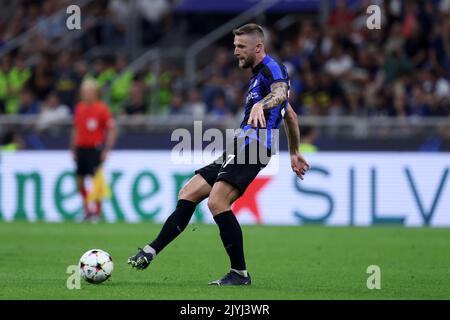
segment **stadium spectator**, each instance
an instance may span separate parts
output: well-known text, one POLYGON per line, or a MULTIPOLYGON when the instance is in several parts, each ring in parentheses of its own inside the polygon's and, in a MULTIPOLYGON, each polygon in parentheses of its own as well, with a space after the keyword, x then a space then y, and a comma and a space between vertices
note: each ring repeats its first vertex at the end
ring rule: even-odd
POLYGON ((41 36, 47 41, 53 41, 57 38, 62 36, 63 32, 66 31, 65 16, 56 14, 59 9, 61 8, 58 3, 52 0, 45 0, 42 5, 41 14, 37 21, 38 31, 41 36))
POLYGON ((174 93, 171 98, 171 103, 169 109, 169 114, 172 115, 186 115, 186 111, 185 107, 183 103, 184 99, 182 94, 180 93, 174 93))
POLYGON ((298 149, 301 154, 308 154, 317 153, 318 151, 318 147, 314 144, 317 137, 317 132, 315 128, 310 126, 303 125, 301 126, 300 127, 300 132, 301 142, 298 149))
POLYGON ((202 69, 202 75, 207 79, 212 76, 216 75, 222 78, 226 78, 234 68, 231 64, 229 51, 225 48, 219 47, 216 51, 214 60, 209 64, 207 66, 203 71, 202 69))
POLYGON ((147 113, 148 108, 145 97, 145 82, 143 86, 142 81, 136 80, 131 84, 130 94, 128 100, 127 100, 123 109, 124 113, 128 115, 132 115, 143 114, 147 113))
POLYGON ((155 81, 159 81, 159 92, 155 92, 155 88, 151 88, 151 94, 157 96, 156 98, 159 104, 153 106, 151 110, 153 114, 166 114, 170 112, 170 105, 172 100, 173 90, 172 86, 174 78, 172 71, 163 67, 163 71, 159 75, 159 77, 150 73, 147 78, 149 80, 153 77, 155 77, 155 81))
POLYGON ((51 91, 48 95, 44 102, 42 103, 38 117, 36 123, 36 128, 38 131, 42 131, 50 129, 63 120, 68 119, 71 113, 70 108, 66 105, 62 103, 56 91, 51 91))
POLYGON ((73 110, 76 103, 78 89, 83 76, 83 75, 78 74, 76 70, 73 65, 73 58, 70 52, 63 52, 59 55, 57 64, 55 70, 55 81, 54 88, 58 94, 62 101, 62 103, 68 106, 73 110))
POLYGON ((111 0, 108 5, 108 9, 114 18, 114 21, 119 24, 122 25, 122 28, 125 28, 124 23, 126 23, 130 17, 132 13, 130 2, 127 0, 111 0))
POLYGON ((134 72, 130 70, 125 70, 127 65, 128 65, 128 61, 125 55, 120 54, 116 56, 115 65, 115 75, 111 82, 110 95, 111 111, 114 113, 118 113, 126 100, 129 98, 131 88, 134 76, 134 72))
POLYGON ((317 28, 311 21, 305 20, 301 24, 299 35, 296 41, 300 55, 295 54, 295 52, 289 54, 289 61, 297 68, 301 68, 301 59, 304 58, 310 59, 314 59, 314 56, 317 52, 318 47, 319 43, 319 36, 317 28))
POLYGON ((412 90, 412 94, 408 102, 408 115, 413 116, 421 117, 430 115, 430 103, 432 103, 431 98, 430 100, 429 94, 428 96, 420 85, 415 85, 412 90))
POLYGON ((401 76, 406 73, 412 73, 414 70, 414 66, 412 62, 405 54, 402 46, 398 44, 398 45, 394 46, 387 52, 384 63, 383 68, 384 75, 385 79, 385 85, 390 85, 401 76))
POLYGON ((327 28, 328 28, 342 34, 347 30, 348 26, 350 26, 355 18, 354 14, 347 4, 347 0, 336 0, 336 7, 332 11, 328 19, 327 28))
POLYGON ((199 119, 203 118, 206 112, 207 108, 206 104, 202 101, 201 96, 199 89, 195 88, 189 92, 189 100, 185 105, 186 112, 191 115, 194 119, 199 119))
POLYGON ((163 33, 164 29, 164 24, 160 23, 164 20, 170 15, 170 5, 168 0, 137 0, 136 3, 138 10, 142 16, 141 25, 142 29, 147 31, 142 33, 142 40, 143 44, 149 45, 159 40, 163 33))
POLYGON ((53 60, 54 58, 50 53, 46 52, 40 55, 39 60, 33 71, 29 81, 29 85, 36 97, 39 102, 43 101, 51 90, 53 90, 55 72, 54 74, 53 60))
POLYGON ((323 95, 320 89, 318 80, 316 75, 311 72, 305 72, 303 76, 303 83, 304 83, 301 96, 300 95, 301 105, 301 114, 306 115, 322 115, 328 112, 327 108, 329 107, 329 100, 326 91, 323 95))
POLYGON ((19 98, 19 103, 18 114, 25 115, 36 115, 39 113, 40 107, 35 95, 32 90, 28 88, 24 88, 21 92, 19 98))
POLYGON ((225 79, 224 79, 217 74, 214 74, 203 84, 202 95, 205 102, 208 107, 208 111, 210 111, 213 107, 215 97, 219 95, 225 95, 223 85, 225 81, 225 79))
POLYGON ((354 61, 351 56, 344 52, 343 46, 339 44, 335 44, 331 58, 325 63, 324 67, 324 71, 331 76, 335 78, 345 79, 347 74, 353 66, 354 61))
POLYGON ((391 95, 389 94, 389 90, 385 89, 383 89, 375 96, 373 108, 369 109, 368 111, 368 115, 372 117, 392 117, 396 115, 395 109, 393 108, 392 99, 391 95))
POLYGON ((0 139, 0 151, 3 152, 13 152, 24 148, 25 144, 21 137, 20 136, 16 131, 12 129, 7 129, 3 134, 0 139))
POLYGON ((6 55, 0 59, 0 114, 2 113, 6 113, 6 106, 7 104, 9 87, 8 82, 8 75, 10 68, 10 59, 8 55, 6 55))
POLYGON ((116 46, 120 46, 126 43, 125 35, 127 26, 127 22, 132 18, 132 12, 129 0, 110 0, 108 6, 108 17, 114 29, 114 35, 112 44, 116 46))
POLYGON ((231 115, 229 104, 228 106, 225 96, 221 94, 217 95, 216 95, 213 102, 213 106, 210 112, 210 113, 214 118, 221 119, 229 117, 231 117, 232 113, 231 115))
POLYGON ((93 64, 92 69, 92 73, 90 72, 85 76, 88 78, 95 79, 99 88, 104 91, 110 85, 112 81, 116 76, 116 72, 113 61, 113 57, 109 56, 104 56, 96 58, 93 64))
POLYGON ((82 80, 90 78, 92 78, 91 73, 90 75, 89 70, 90 66, 87 61, 83 59, 80 59, 76 61, 73 66, 75 73, 75 77, 78 79, 82 80))
POLYGON ((28 82, 31 76, 31 71, 30 67, 26 66, 24 58, 20 53, 14 59, 14 65, 10 70, 8 74, 8 99, 6 105, 6 109, 7 113, 11 114, 16 113, 19 105, 19 96, 20 92, 28 82))

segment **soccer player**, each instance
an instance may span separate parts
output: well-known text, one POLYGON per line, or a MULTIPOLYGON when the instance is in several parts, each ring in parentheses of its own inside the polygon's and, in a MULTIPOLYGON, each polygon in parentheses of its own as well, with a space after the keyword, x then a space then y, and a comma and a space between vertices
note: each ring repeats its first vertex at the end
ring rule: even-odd
POLYGON ((208 206, 220 231, 220 236, 231 263, 231 271, 222 278, 208 283, 212 285, 251 285, 251 278, 247 270, 244 256, 242 231, 238 222, 231 209, 232 204, 242 195, 261 169, 265 167, 268 161, 258 154, 256 161, 250 161, 255 149, 259 151, 262 145, 270 159, 273 130, 279 128, 281 120, 284 119, 286 133, 288 137, 292 169, 303 180, 309 165, 299 153, 298 148, 300 137, 297 116, 288 102, 289 79, 286 68, 267 54, 264 48, 264 33, 262 28, 255 24, 247 24, 233 31, 234 37, 234 53, 241 69, 251 68, 252 73, 246 99, 245 115, 240 131, 231 147, 227 147, 224 153, 218 160, 196 171, 194 176, 180 191, 175 211, 168 217, 156 239, 138 251, 136 255, 129 258, 127 262, 137 269, 145 269, 156 256, 160 252, 186 228, 198 203, 208 197, 208 206), (243 157, 245 162, 240 161, 243 157))
POLYGON ((96 200, 94 212, 89 208, 88 191, 85 185, 85 177, 94 175, 106 159, 116 140, 116 132, 115 123, 106 104, 100 101, 99 96, 99 89, 95 80, 88 79, 84 81, 81 85, 80 91, 81 95, 81 100, 77 105, 75 109, 73 127, 71 139, 71 149, 76 165, 76 177, 78 190, 83 200, 84 220, 98 220, 101 213, 101 201, 96 200))

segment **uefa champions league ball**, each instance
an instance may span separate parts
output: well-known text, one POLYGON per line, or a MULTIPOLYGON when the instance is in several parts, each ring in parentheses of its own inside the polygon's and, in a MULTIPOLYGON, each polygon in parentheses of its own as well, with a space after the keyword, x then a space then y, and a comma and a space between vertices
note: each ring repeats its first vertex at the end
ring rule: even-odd
POLYGON ((106 280, 111 276, 113 269, 113 262, 111 256, 106 252, 100 249, 92 249, 83 254, 79 262, 79 273, 81 277, 88 282, 97 284, 101 283, 106 280))

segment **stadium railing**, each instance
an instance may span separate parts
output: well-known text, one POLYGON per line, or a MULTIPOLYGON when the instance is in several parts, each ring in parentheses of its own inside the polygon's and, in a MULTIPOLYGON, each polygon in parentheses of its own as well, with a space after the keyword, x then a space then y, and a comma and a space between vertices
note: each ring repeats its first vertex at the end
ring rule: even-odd
MULTIPOLYGON (((450 121, 448 117, 409 118, 369 117, 361 117, 349 116, 333 117, 299 116, 300 127, 314 127, 321 136, 348 137, 361 139, 368 138, 413 138, 417 136, 431 136, 435 135, 444 136, 450 139, 450 121)), ((217 128, 221 130, 238 128, 242 117, 238 115, 234 117, 218 118, 214 116, 207 115, 201 119, 197 119, 184 115, 137 115, 133 116, 119 115, 116 119, 120 132, 140 132, 144 133, 159 132, 169 132, 179 128, 193 129, 194 121, 201 120, 204 131, 208 128, 217 128)), ((38 117, 25 115, 1 115, 0 120, 0 132, 12 127, 16 131, 37 131, 36 126, 38 117)), ((72 125, 72 118, 68 117, 64 120, 50 126, 52 131, 67 131, 72 125)))

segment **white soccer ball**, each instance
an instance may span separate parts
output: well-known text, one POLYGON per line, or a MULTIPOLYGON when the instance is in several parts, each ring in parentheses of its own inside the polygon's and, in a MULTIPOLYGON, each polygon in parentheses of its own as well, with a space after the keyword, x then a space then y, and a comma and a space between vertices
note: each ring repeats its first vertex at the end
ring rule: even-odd
POLYGON ((107 252, 100 249, 92 249, 83 254, 79 262, 79 272, 81 277, 88 282, 98 284, 106 280, 111 276, 113 269, 113 262, 111 256, 107 252))

